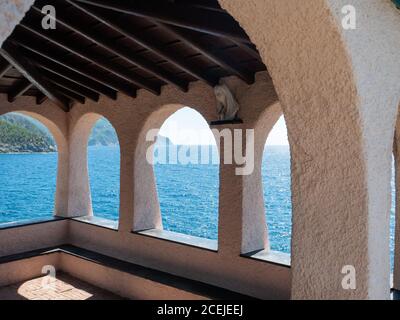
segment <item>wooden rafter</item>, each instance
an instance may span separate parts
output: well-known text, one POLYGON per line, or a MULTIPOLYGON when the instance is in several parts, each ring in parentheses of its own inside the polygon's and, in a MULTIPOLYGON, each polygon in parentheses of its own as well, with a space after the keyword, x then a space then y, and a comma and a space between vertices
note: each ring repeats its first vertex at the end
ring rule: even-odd
MULTIPOLYGON (((117 45, 112 41, 109 40, 101 34, 96 32, 90 31, 77 23, 77 21, 66 17, 61 17, 59 13, 56 18, 48 16, 65 27, 83 37, 104 48, 113 54, 138 67, 167 83, 174 85, 183 91, 187 91, 188 83, 181 80, 173 74, 166 71, 157 65, 152 63, 121 46, 117 45)), ((37 13, 41 14, 41 9, 34 5, 32 7, 37 13)))
POLYGON ((53 85, 56 89, 59 92, 72 100, 81 104, 85 104, 85 97, 82 96, 64 87, 57 84, 58 83, 53 83, 53 85))
POLYGON ((46 69, 42 69, 41 71, 44 76, 52 82, 57 84, 57 85, 76 93, 77 94, 84 97, 96 102, 99 100, 99 94, 90 89, 87 88, 83 86, 81 86, 61 76, 60 76, 53 72, 46 69))
POLYGON ((95 64, 101 68, 118 76, 125 80, 130 82, 151 92, 157 95, 160 95, 161 88, 155 85, 151 82, 146 79, 139 76, 122 67, 112 63, 112 62, 102 60, 95 55, 91 55, 87 50, 83 49, 78 45, 67 41, 56 34, 51 34, 51 32, 42 33, 43 31, 36 27, 27 24, 21 21, 20 26, 26 30, 48 41, 61 48, 70 52, 83 59, 95 64))
POLYGON ((32 87, 32 83, 29 80, 25 79, 21 79, 23 80, 19 80, 16 84, 13 85, 8 93, 8 101, 11 102, 15 101, 17 97, 18 97, 22 95, 28 90, 32 87))
POLYGON ((213 87, 219 81, 215 78, 207 75, 205 75, 203 71, 188 63, 181 57, 177 56, 150 39, 143 36, 141 32, 138 31, 123 25, 105 13, 100 9, 95 7, 82 4, 69 0, 67 0, 71 5, 101 22, 127 38, 133 41, 144 48, 153 52, 162 58, 173 64, 177 67, 196 78, 204 81, 213 87))
POLYGON ((53 86, 48 80, 44 78, 33 64, 25 57, 19 53, 18 46, 11 42, 6 42, 0 50, 0 54, 11 64, 27 79, 37 88, 50 99, 53 101, 65 111, 69 111, 71 105, 69 100, 64 96, 56 91, 53 86))
POLYGON ((79 85, 83 88, 91 90, 99 94, 103 94, 108 97, 115 100, 117 93, 113 90, 93 80, 73 71, 58 64, 39 55, 35 53, 31 53, 30 57, 35 64, 48 71, 53 73, 58 76, 62 77, 74 83, 79 85))
POLYGON ((132 86, 127 82, 118 79, 113 75, 106 76, 99 72, 94 68, 89 66, 79 65, 74 64, 67 61, 54 52, 49 48, 44 49, 26 37, 22 38, 17 37, 15 41, 21 46, 49 60, 58 64, 59 65, 75 72, 100 83, 116 91, 120 91, 124 93, 129 96, 134 97, 136 96, 136 88, 132 86))
POLYGON ((177 37, 183 42, 195 50, 200 52, 204 56, 218 65, 241 78, 241 79, 250 84, 254 82, 254 75, 234 64, 228 56, 224 56, 220 53, 213 52, 209 47, 204 45, 197 40, 192 37, 187 33, 183 29, 174 27, 161 23, 157 23, 157 26, 162 29, 177 37))
POLYGON ((251 42, 246 34, 234 20, 230 17, 215 11, 204 12, 203 10, 193 7, 175 5, 170 3, 151 0, 140 1, 124 0, 126 1, 116 0, 76 0, 76 1, 116 11, 144 18, 148 18, 159 22, 193 30, 218 36, 236 40, 247 43, 251 42))
POLYGON ((2 78, 12 67, 12 65, 6 60, 5 60, 1 62, 0 67, 0 78, 2 78))
POLYGON ((236 21, 219 5, 217 0, 54 0, 50 3, 56 7, 56 30, 45 29, 40 25, 43 18, 42 7, 49 2, 43 0, 37 0, 6 42, 15 46, 20 57, 30 63, 30 70, 39 80, 38 85, 23 73, 22 77, 18 74, 21 68, 10 71, 13 67, 8 60, 0 59, 0 92, 8 94, 11 101, 20 95, 35 95, 39 104, 47 98, 40 92, 49 87, 51 99, 67 110, 73 101, 81 103, 88 99, 96 101, 103 95, 115 100, 119 91, 134 98, 140 88, 158 95, 165 84, 171 84, 186 92, 190 82, 200 80, 211 86, 217 85, 222 77, 234 75, 251 84, 254 80, 255 73, 266 69, 256 48, 236 21), (32 84, 30 91, 25 79, 10 85, 10 77, 25 78, 32 84), (11 76, 4 79, 5 74, 11 76))
POLYGON ((38 93, 40 94, 36 96, 36 104, 40 105, 41 104, 45 101, 47 100, 47 96, 42 93, 38 93))

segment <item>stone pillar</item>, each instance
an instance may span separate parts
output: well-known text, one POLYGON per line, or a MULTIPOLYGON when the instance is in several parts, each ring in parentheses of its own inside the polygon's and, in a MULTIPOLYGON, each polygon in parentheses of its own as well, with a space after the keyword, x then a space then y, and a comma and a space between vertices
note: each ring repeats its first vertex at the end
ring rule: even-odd
POLYGON ((89 216, 93 215, 87 160, 87 149, 88 139, 92 129, 95 124, 100 117, 98 114, 89 113, 76 120, 70 114, 69 119, 68 154, 65 158, 68 162, 68 208, 66 212, 57 214, 64 217, 70 217, 89 216))
POLYGON ((248 253, 259 250, 269 249, 268 233, 265 214, 265 207, 261 171, 262 157, 266 141, 269 133, 282 114, 271 80, 266 73, 258 73, 254 84, 249 86, 237 79, 233 78, 224 79, 225 84, 231 89, 239 103, 240 107, 239 117, 244 124, 235 124, 213 127, 220 131, 220 136, 224 136, 224 132, 233 138, 233 148, 240 146, 239 154, 247 157, 246 170, 244 170, 242 163, 237 163, 235 158, 232 154, 232 164, 225 163, 224 139, 220 140, 220 186, 219 209, 219 253, 235 256, 241 253, 248 253), (242 170, 243 176, 237 170, 242 170))
POLYGON ((238 3, 227 0, 220 0, 221 5, 239 22, 256 45, 271 75, 285 115, 291 148, 292 168, 293 235, 292 244, 292 299, 389 299, 389 225, 390 203, 390 168, 395 119, 399 100, 400 46, 397 40, 400 36, 400 15, 390 1, 330 0, 295 2, 288 0, 251 0, 238 3), (357 24, 355 30, 346 30, 342 27, 343 7, 350 4, 356 9, 357 24), (341 285, 345 275, 341 273, 347 265, 355 269, 356 289, 349 289, 341 285))
POLYGON ((58 155, 57 168, 57 177, 54 213, 55 216, 66 216, 68 211, 69 184, 69 147, 67 142, 65 138, 61 143, 57 141, 57 151, 58 155))
POLYGON ((119 227, 119 231, 126 232, 130 233, 133 229, 132 223, 133 223, 134 194, 134 181, 133 177, 134 171, 134 164, 133 151, 125 144, 121 141, 120 146, 121 157, 120 160, 120 204, 119 227))
POLYGON ((400 117, 398 117, 397 122, 394 141, 393 147, 395 174, 395 233, 394 248, 395 246, 394 257, 393 282, 393 288, 400 291, 400 213, 400 157, 400 126, 400 117))
POLYGON ((153 142, 149 141, 146 141, 146 136, 150 129, 161 128, 160 119, 161 118, 153 117, 138 136, 138 144, 134 153, 134 177, 133 181, 134 185, 134 208, 133 231, 140 231, 150 229, 163 229, 162 220, 159 202, 158 200, 155 176, 152 164, 148 162, 147 156, 152 158, 153 142))
POLYGON ((236 170, 238 167, 233 156, 233 152, 227 152, 226 157, 224 151, 224 143, 226 148, 229 140, 233 138, 235 130, 242 130, 243 125, 225 125, 210 128, 220 132, 222 137, 224 132, 226 138, 222 138, 219 145, 217 140, 217 145, 219 148, 220 161, 219 190, 219 212, 218 239, 218 249, 220 255, 238 256, 241 252, 242 236, 242 221, 243 199, 243 176, 237 174, 236 170), (232 158, 232 163, 227 165, 227 158, 232 158))

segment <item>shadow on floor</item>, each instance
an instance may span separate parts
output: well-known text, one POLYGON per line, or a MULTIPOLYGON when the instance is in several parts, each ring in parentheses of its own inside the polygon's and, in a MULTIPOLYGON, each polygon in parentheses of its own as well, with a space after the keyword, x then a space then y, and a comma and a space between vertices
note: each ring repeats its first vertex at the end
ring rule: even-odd
POLYGON ((45 276, 0 288, 0 300, 121 300, 124 299, 108 291, 99 288, 64 273, 58 273, 56 278, 45 276))

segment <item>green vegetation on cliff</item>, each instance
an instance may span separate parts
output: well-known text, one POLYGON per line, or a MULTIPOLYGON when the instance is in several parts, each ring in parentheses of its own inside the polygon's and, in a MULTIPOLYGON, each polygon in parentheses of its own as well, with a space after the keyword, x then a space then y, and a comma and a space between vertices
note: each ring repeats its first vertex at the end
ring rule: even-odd
MULTIPOLYGON (((52 152, 56 151, 56 145, 52 136, 46 127, 39 122, 27 116, 14 113, 10 113, 0 117, 0 153, 13 153, 48 152, 52 152)), ((103 146, 118 145, 118 138, 114 129, 110 123, 105 118, 101 118, 93 128, 89 139, 88 146, 94 146, 99 145, 103 146)), ((172 143, 167 137, 159 136, 157 141, 157 145, 167 145, 172 143)))
POLYGON ((43 132, 40 129, 36 128, 33 130, 27 128, 22 125, 16 124, 16 122, 12 123, 0 117, 0 153, 8 153, 19 152, 23 153, 38 152, 53 152, 57 150, 53 141, 43 132))
POLYGON ((96 124, 93 128, 89 139, 88 145, 91 146, 100 145, 104 146, 117 145, 118 143, 118 139, 115 130, 112 126, 105 118, 101 118, 96 124))

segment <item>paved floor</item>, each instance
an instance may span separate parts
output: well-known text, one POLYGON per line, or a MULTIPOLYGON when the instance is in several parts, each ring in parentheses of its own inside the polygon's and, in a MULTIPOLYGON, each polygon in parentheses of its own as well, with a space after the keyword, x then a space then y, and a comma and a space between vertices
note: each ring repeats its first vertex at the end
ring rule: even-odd
POLYGON ((0 300, 118 300, 122 298, 114 294, 94 286, 63 273, 59 273, 56 278, 45 276, 16 284, 0 288, 0 300))

